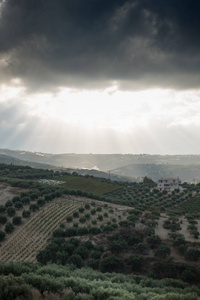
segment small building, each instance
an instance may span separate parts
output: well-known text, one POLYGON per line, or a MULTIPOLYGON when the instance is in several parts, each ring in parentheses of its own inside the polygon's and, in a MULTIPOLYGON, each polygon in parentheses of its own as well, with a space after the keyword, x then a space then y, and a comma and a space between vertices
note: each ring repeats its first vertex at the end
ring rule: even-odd
POLYGON ((172 191, 176 189, 182 189, 182 187, 180 187, 181 182, 179 178, 178 177, 176 178, 160 178, 157 183, 157 188, 161 191, 163 190, 172 191))

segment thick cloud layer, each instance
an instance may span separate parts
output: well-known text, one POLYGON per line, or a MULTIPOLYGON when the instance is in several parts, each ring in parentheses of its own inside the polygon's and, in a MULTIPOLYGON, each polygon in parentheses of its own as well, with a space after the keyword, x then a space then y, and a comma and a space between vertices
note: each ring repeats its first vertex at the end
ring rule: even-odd
POLYGON ((116 81, 124 88, 140 88, 155 86, 174 88, 193 88, 199 86, 200 66, 200 41, 199 37, 200 25, 200 2, 196 0, 108 0, 47 0, 7 0, 1 1, 0 38, 0 81, 4 82, 14 78, 21 78, 27 87, 31 90, 53 89, 59 86, 83 86, 89 88, 95 86, 107 85, 110 81, 116 81))

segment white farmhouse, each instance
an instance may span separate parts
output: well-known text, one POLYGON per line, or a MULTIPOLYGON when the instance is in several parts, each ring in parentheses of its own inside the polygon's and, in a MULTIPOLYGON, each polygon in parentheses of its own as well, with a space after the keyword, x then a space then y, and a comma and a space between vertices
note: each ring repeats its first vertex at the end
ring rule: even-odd
POLYGON ((183 189, 180 186, 181 182, 179 178, 160 178, 157 183, 157 187, 159 190, 163 190, 172 191, 176 189, 181 189, 179 188, 183 189))

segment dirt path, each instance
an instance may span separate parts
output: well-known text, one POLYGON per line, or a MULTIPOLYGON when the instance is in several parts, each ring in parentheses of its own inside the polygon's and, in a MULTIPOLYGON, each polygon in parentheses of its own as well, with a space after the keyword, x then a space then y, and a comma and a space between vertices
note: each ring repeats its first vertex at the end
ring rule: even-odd
POLYGON ((18 189, 11 187, 5 184, 2 184, 1 182, 0 187, 0 205, 4 205, 7 201, 12 199, 15 195, 19 193, 18 190, 18 189))

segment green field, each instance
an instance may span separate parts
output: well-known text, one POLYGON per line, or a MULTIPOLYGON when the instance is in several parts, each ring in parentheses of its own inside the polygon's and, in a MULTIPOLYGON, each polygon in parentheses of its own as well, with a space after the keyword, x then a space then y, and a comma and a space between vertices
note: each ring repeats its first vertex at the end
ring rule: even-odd
POLYGON ((103 182, 90 178, 71 176, 59 176, 61 177, 56 177, 56 180, 65 181, 65 183, 61 185, 63 187, 76 190, 80 190, 84 191, 88 193, 92 193, 97 195, 101 195, 116 191, 122 188, 121 186, 110 183, 103 182))

